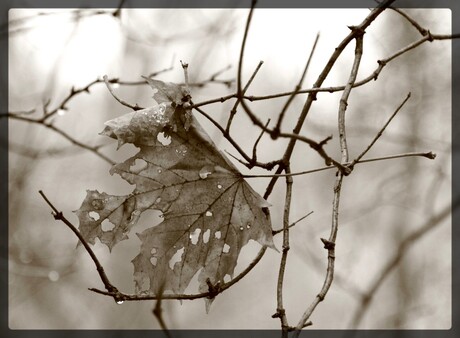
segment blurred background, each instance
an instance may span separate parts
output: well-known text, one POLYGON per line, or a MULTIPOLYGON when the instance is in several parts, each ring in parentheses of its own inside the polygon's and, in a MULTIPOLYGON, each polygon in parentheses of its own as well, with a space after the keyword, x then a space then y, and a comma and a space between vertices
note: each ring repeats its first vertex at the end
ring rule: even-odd
MULTIPOLYGON (((351 159, 361 153, 410 91, 413 95, 369 153, 367 158, 419 151, 437 153, 436 160, 413 157, 357 165, 352 175, 344 179, 340 209, 340 222, 336 250, 336 276, 328 295, 311 317, 316 329, 368 328, 447 329, 451 326, 451 105, 451 49, 449 40, 424 44, 387 64, 377 80, 351 91, 347 113, 347 135, 351 159)), ((50 110, 58 106, 73 87, 78 90, 104 75, 124 81, 140 81, 142 76, 173 67, 157 76, 162 81, 183 82, 183 73, 179 60, 189 63, 190 82, 205 84, 191 89, 194 103, 234 93, 236 86, 209 80, 216 73, 219 80, 235 80, 247 9, 206 10, 202 9, 124 9, 114 15, 115 9, 35 10, 15 9, 9 11, 9 112, 35 111, 26 117, 42 117, 44 104, 50 110)), ((104 289, 93 263, 65 224, 54 221, 49 208, 37 192, 41 189, 72 223, 79 224, 72 211, 79 208, 89 188, 113 194, 128 194, 134 188, 118 176, 109 176, 110 164, 43 125, 9 119, 9 324, 11 329, 136 329, 159 328, 151 312, 154 301, 114 303, 113 299, 87 291, 89 287, 104 289)), ((336 46, 349 33, 348 25, 358 25, 370 11, 366 9, 256 9, 248 38, 243 71, 243 82, 247 81, 261 59, 264 63, 247 94, 264 95, 294 90, 318 31, 320 38, 303 86, 311 87, 336 46)), ((335 172, 330 170, 295 177, 291 221, 315 212, 292 228, 284 295, 286 312, 291 325, 295 325, 324 283, 327 259, 320 237, 329 237, 335 172)), ((165 320, 169 328, 252 328, 279 329, 279 320, 270 318, 276 310, 276 285, 281 254, 269 249, 258 265, 244 279, 217 297, 207 315, 203 300, 163 302, 165 320)), ((103 145, 99 151, 114 161, 122 161, 137 151, 129 144, 116 151, 116 141, 99 135, 104 122, 130 111, 115 101, 102 82, 74 97, 53 119, 53 125, 87 146, 103 145)), ((365 31, 363 60, 357 79, 365 78, 375 70, 377 62, 420 38, 420 33, 397 13, 386 11, 365 31)), ((319 93, 301 133, 319 141, 333 134, 325 149, 333 158, 340 159, 337 126, 339 93, 319 93)), ((133 235, 111 252, 99 242, 93 247, 113 284, 126 293, 133 292, 131 259, 138 253, 139 240, 133 235)), ((443 9, 410 9, 405 11, 432 33, 451 34, 451 11, 443 9)), ((242 112, 237 113, 231 134, 249 154, 259 131, 242 112)), ((298 143, 292 158, 292 172, 324 167, 324 162, 311 148, 298 143)), ((323 86, 343 85, 349 76, 355 45, 351 42, 336 64, 323 86)), ((127 102, 146 107, 152 104, 152 90, 145 85, 115 87, 117 94, 127 102)), ((274 161, 282 155, 288 142, 264 136, 258 149, 259 161, 274 161)), ((273 228, 281 229, 285 186, 280 179, 270 197, 273 228)), ((287 97, 250 103, 262 121, 277 116, 287 97)), ((208 120, 194 113, 220 149, 238 154, 208 120)), ((297 95, 287 114, 282 130, 291 132, 307 95, 297 95)), ((224 126, 234 101, 204 106, 205 111, 224 126)), ((259 250, 259 244, 251 242, 242 250, 236 271, 242 271, 259 250)), ((269 178, 250 179, 251 186, 263 196, 269 178)), ((141 216, 139 229, 157 223, 157 215, 141 216)), ((266 174, 262 169, 249 169, 232 160, 243 174, 266 174)), ((281 249, 281 235, 274 240, 281 249)))

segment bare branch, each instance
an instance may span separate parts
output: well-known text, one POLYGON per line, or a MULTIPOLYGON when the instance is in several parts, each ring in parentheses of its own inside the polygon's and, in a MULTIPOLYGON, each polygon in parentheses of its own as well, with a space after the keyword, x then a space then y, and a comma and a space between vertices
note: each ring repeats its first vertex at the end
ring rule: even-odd
POLYGON ((135 111, 143 109, 143 108, 138 106, 137 104, 135 105, 134 106, 126 102, 117 96, 114 92, 112 88, 109 83, 107 75, 104 75, 103 79, 109 91, 114 98, 121 104, 134 110, 135 111))
POLYGON ((372 141, 355 160, 353 160, 349 167, 353 167, 355 163, 359 162, 362 157, 370 150, 375 143, 382 135, 384 131, 389 124, 396 115, 408 100, 410 98, 411 94, 412 93, 408 93, 408 94, 404 100, 398 107, 390 117, 372 141))
POLYGON ((304 80, 310 64, 312 58, 318 42, 320 34, 319 35, 319 31, 316 36, 315 40, 310 52, 307 62, 300 78, 297 85, 296 85, 294 90, 286 102, 282 109, 280 114, 276 125, 274 129, 275 135, 280 132, 281 128, 282 120, 283 120, 287 110, 295 97, 301 89, 302 84, 304 80))
MULTIPOLYGON (((277 287, 277 307, 275 315, 271 316, 274 318, 278 317, 281 321, 282 335, 283 338, 288 338, 288 330, 289 326, 287 318, 285 309, 283 303, 283 288, 284 278, 287 261, 288 252, 290 248, 289 243, 289 223, 290 209, 292 197, 292 189, 293 181, 292 176, 286 176, 286 192, 284 209, 283 218, 283 236, 282 255, 280 264, 279 269, 277 287)), ((288 175, 290 171, 289 165, 285 170, 288 175)))

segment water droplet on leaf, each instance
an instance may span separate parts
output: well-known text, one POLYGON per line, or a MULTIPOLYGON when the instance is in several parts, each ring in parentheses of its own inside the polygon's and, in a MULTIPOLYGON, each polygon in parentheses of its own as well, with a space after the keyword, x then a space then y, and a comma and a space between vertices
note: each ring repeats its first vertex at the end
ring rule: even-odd
POLYGON ((209 167, 206 166, 204 167, 200 170, 199 175, 201 179, 206 179, 210 174, 211 176, 212 172, 209 168, 209 167))
POLYGON ((222 189, 222 185, 220 184, 218 184, 217 187, 218 189, 222 189))
POLYGON ((59 272, 58 272, 54 270, 53 270, 48 273, 48 277, 50 281, 55 282, 59 280, 60 276, 59 272))

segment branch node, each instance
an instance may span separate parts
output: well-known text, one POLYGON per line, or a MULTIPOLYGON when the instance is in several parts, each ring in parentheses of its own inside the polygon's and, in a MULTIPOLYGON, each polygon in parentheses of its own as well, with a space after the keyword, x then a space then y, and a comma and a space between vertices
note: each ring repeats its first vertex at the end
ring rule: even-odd
POLYGON ((324 248, 327 250, 333 250, 335 247, 335 243, 326 239, 322 238, 320 238, 320 239, 324 245, 324 248))
POLYGON ((214 286, 212 283, 210 279, 208 278, 206 279, 206 283, 208 286, 208 293, 209 293, 207 297, 209 299, 214 299, 222 290, 220 283, 221 282, 217 282, 214 286))

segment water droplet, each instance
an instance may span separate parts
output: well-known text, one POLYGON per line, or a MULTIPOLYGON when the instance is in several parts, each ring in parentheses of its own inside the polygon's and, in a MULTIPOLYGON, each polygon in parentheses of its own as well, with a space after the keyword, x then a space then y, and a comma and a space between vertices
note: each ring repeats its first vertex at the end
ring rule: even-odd
POLYGON ((158 169, 157 171, 158 173, 162 173, 162 169, 158 169))
POLYGON ((123 300, 119 300, 115 302, 120 305, 124 303, 124 301, 123 300))
POLYGON ((217 187, 218 189, 222 189, 222 185, 220 184, 218 184, 217 187))
POLYGON ((224 244, 224 246, 222 250, 223 253, 228 253, 230 249, 230 246, 228 244, 224 244))
POLYGON ((103 209, 104 205, 104 204, 103 200, 99 199, 94 199, 91 203, 94 208, 94 209, 99 210, 103 209))
POLYGON ((206 166, 204 167, 200 170, 199 175, 201 179, 205 179, 210 175, 212 174, 212 170, 210 170, 210 168, 206 166))
POLYGON ((169 119, 166 115, 165 117, 166 105, 165 103, 161 103, 161 104, 151 108, 151 114, 153 118, 155 123, 160 125, 164 125, 168 123, 169 123, 169 119))
POLYGON ((209 217, 213 216, 213 213, 212 212, 208 210, 209 211, 206 211, 205 215, 209 217))
POLYGON ((243 226, 240 226, 239 228, 242 232, 244 230, 243 226))
POLYGON ((251 225, 252 224, 248 222, 246 226, 248 230, 249 228, 250 230, 251 225))
POLYGON ((50 281, 55 282, 59 280, 60 276, 59 272, 58 272, 54 270, 53 270, 48 273, 48 277, 50 281))

